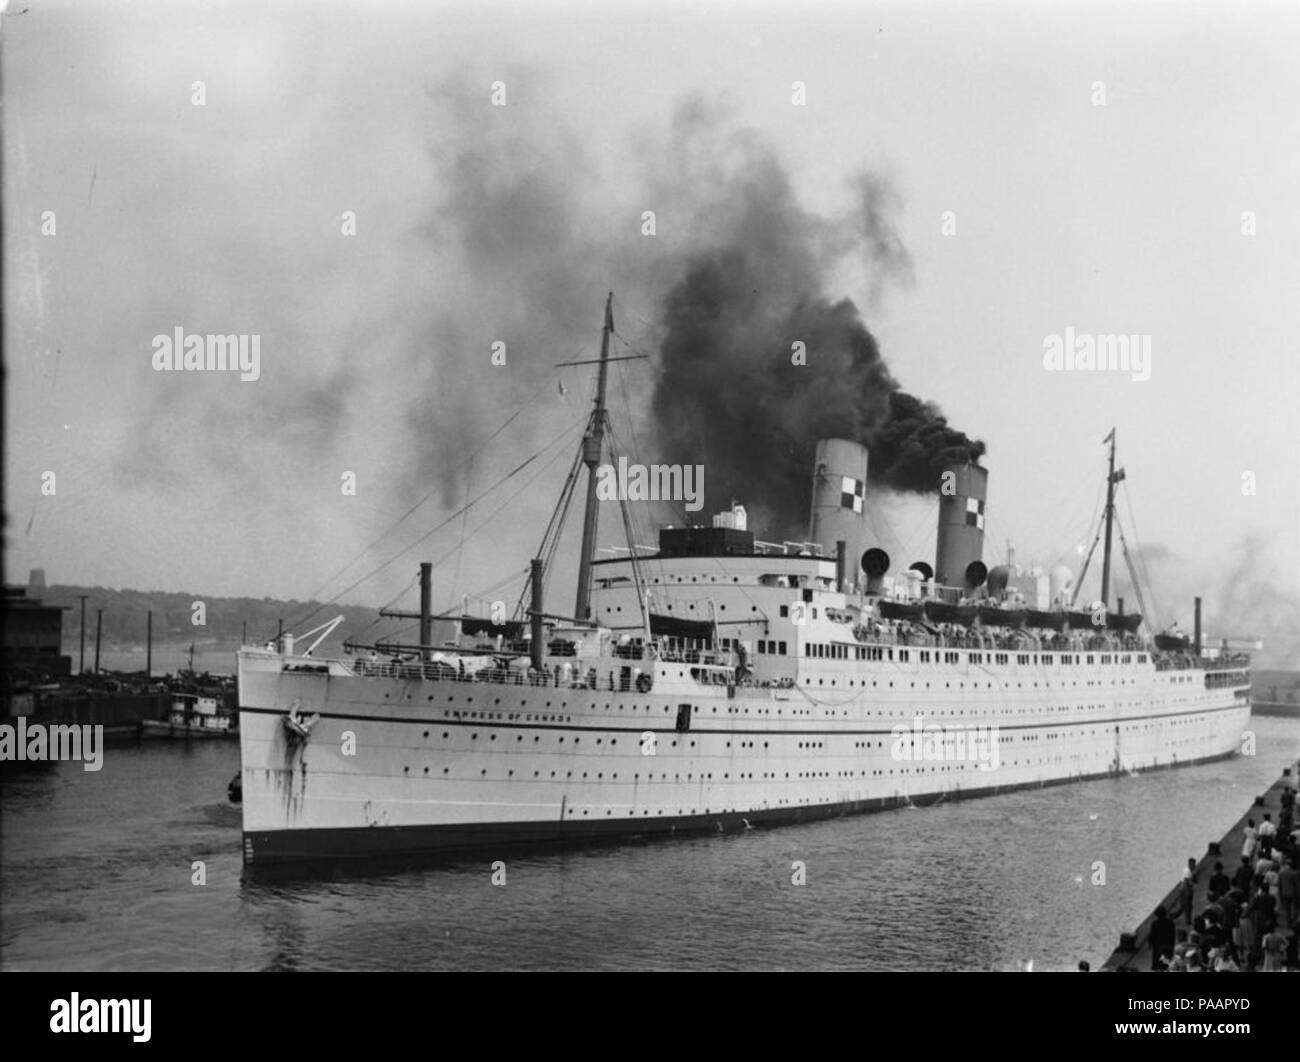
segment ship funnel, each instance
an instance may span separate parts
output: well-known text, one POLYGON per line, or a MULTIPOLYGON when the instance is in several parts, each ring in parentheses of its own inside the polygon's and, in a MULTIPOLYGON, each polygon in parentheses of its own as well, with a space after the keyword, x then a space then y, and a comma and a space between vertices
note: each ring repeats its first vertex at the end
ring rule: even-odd
POLYGON ((985 506, 988 472, 982 467, 971 463, 947 465, 941 474, 936 556, 936 579, 941 586, 964 586, 967 566, 982 559, 985 519, 985 506))
POLYGON ((883 577, 890 567, 890 558, 884 550, 874 547, 864 552, 861 557, 861 567, 866 576, 867 593, 880 593, 883 577))
POLYGON ((836 556, 838 543, 844 543, 846 557, 860 557, 867 546, 868 530, 865 517, 865 495, 868 465, 868 451, 862 444, 842 439, 822 439, 816 445, 810 533, 810 541, 821 544, 824 556, 836 556))
POLYGON ((983 585, 988 576, 988 570, 985 564, 979 560, 974 560, 967 565, 965 571, 965 586, 967 590, 974 590, 983 585))

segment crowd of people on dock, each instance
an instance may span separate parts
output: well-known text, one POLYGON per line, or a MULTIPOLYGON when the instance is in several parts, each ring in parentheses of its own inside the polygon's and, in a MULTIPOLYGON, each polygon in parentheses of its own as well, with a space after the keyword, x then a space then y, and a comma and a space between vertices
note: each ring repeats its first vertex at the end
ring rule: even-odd
POLYGON ((1216 860, 1207 883, 1204 907, 1195 911, 1196 884, 1198 880, 1196 859, 1190 859, 1176 894, 1177 910, 1158 907, 1149 934, 1153 970, 1175 972, 1300 971, 1300 824, 1296 820, 1296 789, 1289 785, 1283 789, 1277 822, 1269 812, 1247 820, 1237 868, 1225 867, 1223 860, 1216 860))

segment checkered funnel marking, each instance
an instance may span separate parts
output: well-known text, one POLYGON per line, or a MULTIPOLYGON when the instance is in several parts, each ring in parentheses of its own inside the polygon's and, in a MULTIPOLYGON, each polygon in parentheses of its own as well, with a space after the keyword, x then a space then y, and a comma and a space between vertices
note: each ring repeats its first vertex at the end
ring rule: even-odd
POLYGON ((842 477, 841 508, 851 509, 856 513, 861 514, 863 510, 865 490, 865 482, 852 477, 842 477))

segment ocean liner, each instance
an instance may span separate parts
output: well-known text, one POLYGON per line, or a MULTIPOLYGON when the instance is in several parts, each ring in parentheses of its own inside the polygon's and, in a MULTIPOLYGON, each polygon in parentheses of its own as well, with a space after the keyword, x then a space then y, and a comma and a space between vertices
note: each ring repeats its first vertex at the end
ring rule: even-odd
POLYGON ((1082 575, 983 563, 988 469, 970 461, 944 469, 939 495, 936 558, 896 572, 869 532, 868 449, 854 441, 830 438, 816 445, 808 542, 758 541, 740 505, 713 517, 710 526, 665 527, 653 552, 633 547, 611 559, 597 559, 597 466, 612 456, 605 396, 613 311, 607 302, 594 409, 514 620, 456 616, 454 639, 434 645, 429 565, 421 565, 421 612, 417 644, 348 644, 341 659, 319 659, 313 652, 334 625, 241 650, 238 656, 244 863, 251 865, 419 854, 506 844, 568 842, 600 837, 746 829, 1212 760, 1235 754, 1250 713, 1248 658, 1201 653, 1200 615, 1193 638, 1157 643, 1142 633, 1142 614, 1107 608, 1117 472, 1112 430, 1105 508, 1092 548, 1105 530, 1100 600, 1078 608, 1082 575), (571 617, 550 612, 543 596, 549 560, 585 467, 587 480, 576 604, 571 617))

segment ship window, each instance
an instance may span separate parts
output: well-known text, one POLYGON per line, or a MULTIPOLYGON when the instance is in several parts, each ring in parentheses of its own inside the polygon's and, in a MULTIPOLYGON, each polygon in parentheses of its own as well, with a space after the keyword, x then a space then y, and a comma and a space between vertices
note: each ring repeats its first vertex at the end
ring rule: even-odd
POLYGON ((779 650, 779 655, 786 655, 787 651, 787 643, 783 641, 778 642, 779 650))
POLYGON ((789 605, 780 605, 779 615, 783 618, 788 617, 789 613, 789 605))

